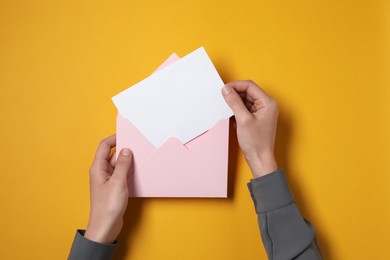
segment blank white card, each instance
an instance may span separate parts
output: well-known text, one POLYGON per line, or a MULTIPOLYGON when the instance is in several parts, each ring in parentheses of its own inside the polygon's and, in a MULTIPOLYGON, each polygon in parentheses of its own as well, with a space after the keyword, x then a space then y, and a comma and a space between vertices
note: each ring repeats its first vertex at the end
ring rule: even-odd
POLYGON ((233 113, 224 100, 221 93, 221 89, 224 84, 203 47, 201 47, 188 55, 115 96, 112 99, 120 114, 131 122, 153 145, 158 148, 170 137, 176 137, 184 144, 213 127, 220 120, 225 119, 233 115, 233 113))

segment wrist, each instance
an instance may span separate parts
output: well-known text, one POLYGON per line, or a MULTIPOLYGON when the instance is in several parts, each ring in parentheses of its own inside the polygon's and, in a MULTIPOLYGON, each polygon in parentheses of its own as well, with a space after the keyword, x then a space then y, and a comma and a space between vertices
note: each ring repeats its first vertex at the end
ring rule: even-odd
POLYGON ((96 224, 89 222, 85 232, 84 237, 90 240, 98 243, 109 244, 113 243, 116 239, 121 229, 123 224, 123 220, 121 220, 112 225, 107 225, 96 223, 96 224))
POLYGON ((275 157, 274 157, 273 153, 269 153, 261 156, 246 157, 246 160, 251 170, 254 177, 255 178, 261 177, 276 171, 278 168, 275 157))

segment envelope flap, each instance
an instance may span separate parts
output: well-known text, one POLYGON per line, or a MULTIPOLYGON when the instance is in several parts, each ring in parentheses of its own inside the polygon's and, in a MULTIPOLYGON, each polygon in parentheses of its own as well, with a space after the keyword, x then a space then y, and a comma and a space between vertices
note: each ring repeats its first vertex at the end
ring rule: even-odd
POLYGON ((130 190, 130 196, 141 197, 227 197, 227 171, 228 151, 229 119, 221 121, 209 131, 197 138, 197 143, 189 149, 185 148, 177 138, 170 138, 145 161, 134 173, 129 180, 130 190))

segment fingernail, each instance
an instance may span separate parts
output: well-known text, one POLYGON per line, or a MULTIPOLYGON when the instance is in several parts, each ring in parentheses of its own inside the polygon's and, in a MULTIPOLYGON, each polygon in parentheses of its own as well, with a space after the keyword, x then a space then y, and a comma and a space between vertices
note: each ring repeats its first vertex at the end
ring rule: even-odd
POLYGON ((130 149, 126 148, 123 148, 121 151, 121 155, 125 156, 129 156, 130 154, 130 149))
POLYGON ((223 85, 222 91, 224 95, 225 95, 229 94, 232 90, 233 89, 229 86, 225 85, 224 87, 223 85))

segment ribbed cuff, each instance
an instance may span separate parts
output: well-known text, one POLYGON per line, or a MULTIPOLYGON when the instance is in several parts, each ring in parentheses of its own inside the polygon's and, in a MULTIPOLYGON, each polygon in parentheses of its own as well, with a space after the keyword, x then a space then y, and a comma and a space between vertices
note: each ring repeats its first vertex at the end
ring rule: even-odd
POLYGON ((257 213, 263 213, 274 210, 281 207, 288 205, 294 202, 293 198, 289 189, 282 169, 278 169, 278 170, 274 172, 269 174, 252 180, 248 183, 248 187, 257 213))
POLYGON ((77 230, 70 254, 68 258, 70 260, 87 260, 92 259, 96 260, 105 259, 111 259, 114 253, 117 246, 116 240, 113 244, 103 244, 92 241, 84 237, 85 230, 77 230))

